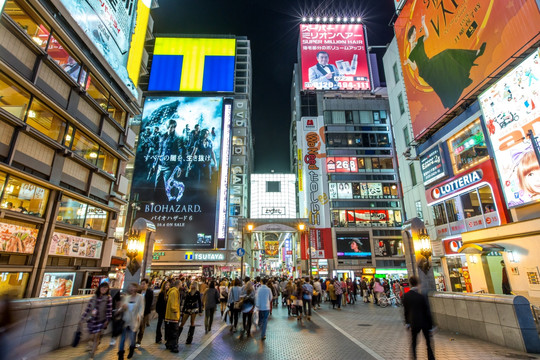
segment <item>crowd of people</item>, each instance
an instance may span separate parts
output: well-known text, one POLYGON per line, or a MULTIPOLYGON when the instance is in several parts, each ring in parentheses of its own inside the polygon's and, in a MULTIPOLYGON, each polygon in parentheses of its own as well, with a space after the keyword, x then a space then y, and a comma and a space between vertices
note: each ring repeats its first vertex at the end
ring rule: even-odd
POLYGON ((108 283, 104 282, 98 288, 89 303, 81 318, 80 327, 85 323, 91 338, 87 346, 91 358, 94 356, 102 333, 111 322, 112 334, 111 345, 115 345, 118 337, 118 360, 124 360, 126 339, 129 339, 128 359, 133 358, 136 348, 140 347, 147 327, 149 323, 154 301, 154 290, 159 290, 155 304, 155 310, 158 318, 155 334, 155 343, 165 342, 166 349, 174 353, 179 353, 179 339, 186 326, 185 344, 191 344, 193 340, 197 315, 204 315, 205 334, 212 330, 215 314, 219 307, 221 321, 227 322, 231 333, 240 331, 240 335, 250 337, 254 326, 259 328, 261 341, 265 340, 268 321, 274 309, 280 305, 287 308, 288 317, 296 317, 297 321, 311 321, 312 311, 320 308, 323 301, 331 304, 333 309, 341 310, 342 306, 353 304, 362 299, 364 303, 373 302, 377 304, 382 296, 403 296, 403 284, 399 281, 393 280, 359 278, 355 280, 339 278, 328 279, 310 278, 261 278, 227 279, 179 277, 177 278, 143 279, 140 284, 131 283, 124 294, 118 292, 112 297, 108 283), (241 329, 238 324, 241 316, 241 329))

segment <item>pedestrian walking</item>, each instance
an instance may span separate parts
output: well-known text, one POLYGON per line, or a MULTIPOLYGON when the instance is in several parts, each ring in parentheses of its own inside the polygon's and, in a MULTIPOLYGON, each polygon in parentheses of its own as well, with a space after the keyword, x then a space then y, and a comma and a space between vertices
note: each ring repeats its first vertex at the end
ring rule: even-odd
POLYGON ((168 295, 167 294, 170 288, 170 283, 167 279, 161 283, 161 288, 156 304, 156 312, 158 315, 158 320, 156 330, 156 336, 155 343, 161 343, 162 339, 162 328, 164 323, 167 306, 168 295))
POLYGON ((313 305, 314 309, 316 308, 320 309, 320 307, 322 296, 322 285, 318 278, 315 278, 313 285, 314 290, 313 295, 313 305))
POLYGON ((338 278, 336 278, 333 283, 334 287, 334 291, 336 296, 336 303, 338 307, 338 310, 341 310, 341 306, 343 294, 343 289, 341 285, 341 282, 336 279, 338 278))
POLYGON ((231 317, 231 324, 230 331, 235 332, 237 328, 239 312, 241 311, 241 304, 240 300, 241 292, 241 282, 237 277, 234 281, 234 285, 229 291, 228 304, 230 309, 231 317))
POLYGON ((249 338, 252 324, 252 318, 255 306, 255 291, 252 282, 247 282, 243 288, 241 298, 242 296, 242 316, 243 330, 242 334, 245 333, 249 338))
POLYGON ((112 299, 109 292, 110 292, 109 285, 107 282, 103 282, 96 290, 95 294, 91 299, 87 306, 85 311, 82 316, 81 321, 86 321, 88 330, 91 336, 88 345, 88 349, 90 352, 90 358, 93 359, 96 351, 101 339, 101 334, 107 327, 112 318, 112 299))
POLYGON ((303 303, 303 307, 304 313, 308 321, 312 320, 311 319, 312 311, 312 303, 313 293, 314 287, 310 284, 310 280, 307 276, 303 285, 302 284, 303 293, 302 297, 303 303))
POLYGON ((293 280, 289 280, 286 285, 284 295, 287 307, 288 312, 288 316, 291 316, 292 305, 292 301, 291 297, 293 293, 294 289, 294 287, 292 281, 293 280))
POLYGON ((420 293, 419 286, 419 279, 415 276, 411 276, 409 282, 411 287, 410 291, 405 294, 403 299, 405 323, 407 328, 411 331, 411 347, 413 359, 417 359, 417 353, 416 349, 418 332, 422 331, 426 341, 428 360, 434 360, 435 358, 431 345, 431 332, 433 328, 433 324, 431 314, 428 297, 420 293))
POLYGON ((167 302, 165 316, 165 332, 166 348, 172 352, 177 353, 179 352, 178 345, 179 332, 180 310, 180 288, 182 284, 181 280, 175 280, 167 293, 167 302))
POLYGON ((342 291, 342 306, 346 306, 348 301, 348 291, 347 284, 342 277, 341 279, 340 277, 340 283, 342 291))
POLYGON ((374 298, 374 302, 375 304, 379 304, 379 300, 381 296, 384 292, 384 288, 380 283, 378 279, 377 278, 374 282, 373 288, 374 298))
POLYGON ((122 294, 120 289, 115 289, 115 294, 112 298, 112 328, 110 345, 112 346, 116 345, 116 341, 117 337, 121 335, 124 325, 122 307, 121 309, 122 294))
POLYGON ((129 359, 133 357, 136 343, 136 334, 143 320, 144 314, 144 299, 142 295, 138 293, 139 285, 135 283, 131 283, 128 287, 127 294, 122 299, 121 307, 123 314, 124 328, 123 328, 119 345, 118 360, 124 360, 124 348, 126 337, 129 337, 130 343, 129 352, 127 358, 129 359))
POLYGON ((149 326, 149 319, 153 302, 153 296, 154 294, 152 289, 149 289, 149 280, 145 278, 141 280, 140 291, 145 300, 144 313, 143 321, 141 322, 140 327, 138 331, 136 347, 140 347, 142 342, 146 327, 149 326))
MULTIPOLYGON (((302 281, 301 279, 297 279, 295 283, 292 297, 291 297, 293 301, 293 308, 296 312, 297 317, 297 321, 301 321, 302 317, 303 307, 303 302, 302 300, 304 291, 302 285, 302 281)), ((294 315, 294 310, 293 313, 294 315)))
POLYGON ((261 329, 261 340, 265 341, 266 337, 267 324, 271 306, 270 308, 273 297, 272 294, 271 289, 267 287, 267 278, 262 279, 262 284, 257 291, 256 294, 255 306, 259 309, 259 325, 261 329))
POLYGON ((335 309, 335 307, 337 304, 337 296, 335 292, 334 280, 330 280, 329 283, 329 285, 327 287, 327 291, 329 295, 330 300, 332 305, 332 309, 335 309))
POLYGON ((190 286, 190 291, 186 293, 183 303, 182 312, 182 321, 179 328, 179 335, 182 331, 184 326, 188 319, 190 319, 190 325, 187 336, 186 344, 191 344, 193 339, 195 328, 195 322, 197 314, 202 314, 202 302, 200 293, 197 289, 197 282, 193 281, 190 286))
POLYGON ((227 283, 225 279, 223 279, 220 284, 219 288, 220 296, 220 306, 221 316, 223 317, 225 311, 227 306, 228 294, 228 288, 227 283))
POLYGON ((205 312, 205 334, 211 331, 211 329, 213 322, 214 315, 217 305, 220 301, 220 295, 218 291, 215 286, 215 281, 210 281, 209 287, 203 295, 203 300, 205 312))

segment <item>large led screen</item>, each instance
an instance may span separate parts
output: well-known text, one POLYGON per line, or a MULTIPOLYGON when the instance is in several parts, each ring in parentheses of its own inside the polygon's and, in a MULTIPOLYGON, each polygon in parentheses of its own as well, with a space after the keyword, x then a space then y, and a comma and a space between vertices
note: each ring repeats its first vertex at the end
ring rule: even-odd
POLYGON ((398 43, 412 125, 415 139, 419 139, 463 101, 473 96, 476 90, 497 73, 505 62, 515 54, 523 50, 539 32, 540 16, 536 0, 515 0, 511 1, 493 0, 447 1, 430 1, 408 0, 403 8, 395 24, 395 31, 398 43))
POLYGON ((132 185, 132 199, 138 197, 139 209, 135 217, 143 217, 155 223, 157 229, 156 240, 158 249, 209 249, 214 247, 216 208, 221 158, 223 99, 214 97, 150 97, 145 100, 132 185))
POLYGON ((337 255, 338 259, 352 259, 371 258, 371 249, 369 233, 351 233, 353 234, 342 235, 338 234, 336 237, 337 255))
POLYGON ((540 113, 540 58, 537 50, 518 66, 503 77, 481 95, 479 99, 484 116, 484 120, 494 152, 501 183, 508 207, 513 207, 533 202, 540 199, 540 166, 528 134, 531 129, 538 143, 540 113))
POLYGON ((150 9, 151 0, 125 0, 121 1, 111 0, 59 0, 82 30, 95 46, 120 78, 127 86, 133 95, 137 97, 137 85, 150 9))
POLYGON ((366 51, 367 47, 363 25, 359 24, 300 24, 300 46, 303 90, 371 90, 370 74, 366 51))
POLYGON ((157 37, 155 43, 148 89, 150 91, 174 91, 203 92, 234 92, 234 78, 236 43, 235 39, 178 38, 169 38, 157 37))

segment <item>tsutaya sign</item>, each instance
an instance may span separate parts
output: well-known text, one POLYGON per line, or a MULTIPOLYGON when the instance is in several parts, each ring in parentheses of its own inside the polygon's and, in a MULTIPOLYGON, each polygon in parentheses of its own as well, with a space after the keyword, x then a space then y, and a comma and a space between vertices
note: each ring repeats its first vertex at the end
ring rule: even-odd
POLYGON ((186 252, 185 255, 185 260, 188 261, 224 261, 225 259, 225 253, 223 252, 186 252))
POLYGON ((432 195, 434 199, 438 199, 445 196, 458 191, 470 185, 480 181, 483 177, 482 170, 477 170, 460 177, 455 180, 445 184, 437 187, 432 190, 432 195))

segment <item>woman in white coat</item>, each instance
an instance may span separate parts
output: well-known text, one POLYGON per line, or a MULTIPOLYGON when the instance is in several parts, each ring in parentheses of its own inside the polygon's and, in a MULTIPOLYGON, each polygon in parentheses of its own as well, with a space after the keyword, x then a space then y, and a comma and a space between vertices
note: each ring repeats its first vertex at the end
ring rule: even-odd
POLYGON ((130 338, 130 349, 127 357, 128 359, 132 358, 135 348, 135 338, 137 331, 144 316, 144 310, 145 304, 143 296, 137 292, 139 286, 135 283, 131 283, 128 287, 127 294, 122 298, 122 302, 120 308, 123 313, 122 319, 124 324, 119 345, 118 360, 124 360, 124 347, 126 336, 130 338))

